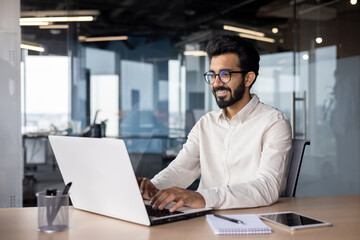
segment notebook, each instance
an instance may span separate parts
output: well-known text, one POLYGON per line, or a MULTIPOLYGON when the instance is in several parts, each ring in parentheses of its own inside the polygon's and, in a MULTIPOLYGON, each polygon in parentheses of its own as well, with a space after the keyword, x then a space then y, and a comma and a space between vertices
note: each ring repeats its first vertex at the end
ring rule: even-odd
POLYGON ((236 220, 239 220, 239 224, 234 222, 214 216, 213 214, 208 214, 210 215, 206 215, 206 219, 215 234, 264 234, 271 233, 271 228, 266 225, 257 215, 253 214, 229 215, 222 215, 222 216, 236 220))
POLYGON ((166 223, 204 215, 210 212, 211 208, 194 209, 186 207, 179 208, 176 213, 171 213, 167 210, 161 212, 157 211, 151 211, 156 215, 151 215, 147 212, 144 200, 142 198, 128 152, 124 141, 120 139, 100 138, 70 137, 64 136, 48 136, 63 178, 64 182, 72 182, 72 186, 70 192, 70 197, 75 208, 107 216, 148 226, 158 224, 166 223))

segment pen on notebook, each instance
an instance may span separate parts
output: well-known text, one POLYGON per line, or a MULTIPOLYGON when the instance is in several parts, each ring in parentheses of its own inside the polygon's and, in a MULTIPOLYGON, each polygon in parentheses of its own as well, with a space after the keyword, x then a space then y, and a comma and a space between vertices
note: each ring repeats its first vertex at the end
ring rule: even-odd
POLYGON ((223 219, 229 221, 236 223, 245 225, 246 224, 242 221, 241 220, 228 217, 222 215, 214 214, 215 217, 223 219))

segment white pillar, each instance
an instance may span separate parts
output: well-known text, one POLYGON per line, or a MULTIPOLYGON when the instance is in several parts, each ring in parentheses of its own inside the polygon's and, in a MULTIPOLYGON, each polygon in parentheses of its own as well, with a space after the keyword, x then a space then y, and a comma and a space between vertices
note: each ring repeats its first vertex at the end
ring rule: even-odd
POLYGON ((22 189, 23 167, 23 156, 21 132, 21 108, 20 63, 20 28, 19 24, 20 10, 20 0, 0 0, 0 207, 22 207, 22 189))

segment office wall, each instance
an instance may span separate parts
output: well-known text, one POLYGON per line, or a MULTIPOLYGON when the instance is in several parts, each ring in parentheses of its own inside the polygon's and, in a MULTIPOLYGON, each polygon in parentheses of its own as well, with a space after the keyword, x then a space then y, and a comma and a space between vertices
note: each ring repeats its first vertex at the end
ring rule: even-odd
POLYGON ((18 207, 22 206, 22 188, 23 166, 23 158, 21 136, 21 115, 20 111, 21 107, 20 66, 20 29, 19 25, 20 9, 20 0, 0 0, 0 207, 18 207))

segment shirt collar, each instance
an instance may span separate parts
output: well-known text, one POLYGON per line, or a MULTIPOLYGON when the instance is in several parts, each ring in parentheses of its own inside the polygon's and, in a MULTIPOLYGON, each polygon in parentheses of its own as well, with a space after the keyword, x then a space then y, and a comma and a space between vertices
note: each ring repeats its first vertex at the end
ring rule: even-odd
MULTIPOLYGON (((233 118, 239 118, 241 122, 247 121, 246 120, 256 107, 257 105, 260 101, 259 97, 255 94, 251 94, 251 99, 244 108, 239 111, 233 118)), ((220 109, 218 112, 218 121, 220 121, 220 119, 227 119, 227 117, 224 109, 220 109)))

